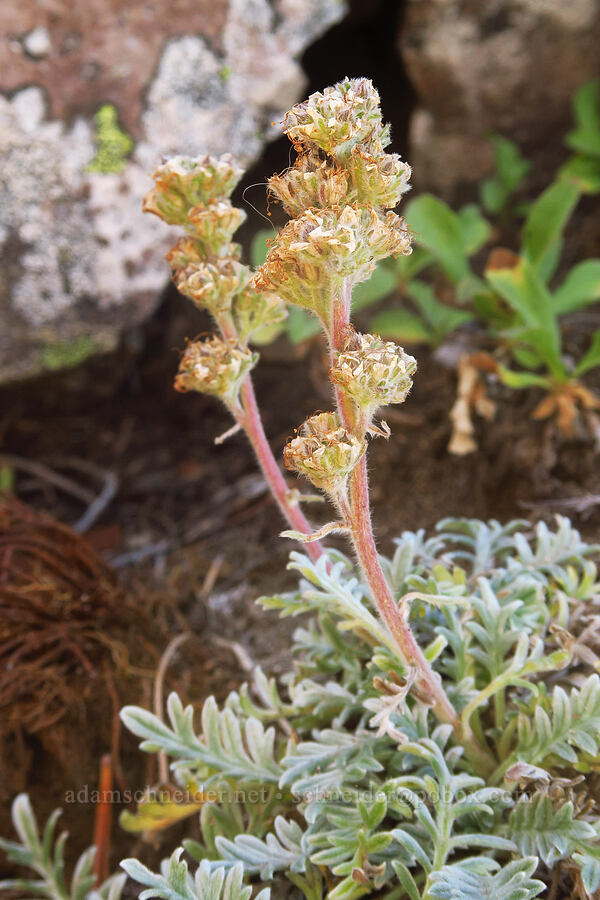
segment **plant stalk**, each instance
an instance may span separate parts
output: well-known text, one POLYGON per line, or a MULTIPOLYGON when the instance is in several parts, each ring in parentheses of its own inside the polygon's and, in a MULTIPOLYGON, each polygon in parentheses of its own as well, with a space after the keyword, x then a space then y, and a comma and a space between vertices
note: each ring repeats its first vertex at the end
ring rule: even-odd
MULTIPOLYGON (((302 512, 293 492, 289 488, 274 456, 265 433, 251 378, 247 376, 241 388, 242 409, 237 418, 239 423, 245 431, 256 455, 260 467, 283 516, 294 530, 309 534, 315 531, 302 512)), ((305 544, 306 551, 313 561, 317 561, 323 553, 323 549, 317 540, 305 544)))
MULTIPOLYGON (((236 421, 244 430, 253 449, 262 472, 272 494, 282 514, 293 530, 312 535, 314 529, 302 512, 295 494, 289 488, 274 456, 265 432, 253 385, 251 375, 247 375, 241 387, 241 404, 236 411, 232 411, 236 421)), ((237 339, 237 333, 232 317, 226 313, 216 320, 224 339, 237 339)), ((323 553, 323 548, 317 540, 306 544, 306 552, 315 563, 323 553)))
MULTIPOLYGON (((432 704, 440 720, 452 724, 454 728, 460 728, 460 721, 442 686, 440 678, 432 669, 419 646, 405 617, 400 611, 380 565, 373 532, 371 519, 366 458, 365 454, 351 474, 349 484, 349 496, 350 502, 347 513, 353 543, 361 568, 370 587, 376 607, 398 646, 404 662, 417 670, 419 688, 432 704)), ((351 283, 347 280, 342 296, 334 298, 330 334, 330 345, 333 363, 333 354, 343 348, 350 326, 351 283)), ((336 399, 340 416, 345 426, 352 431, 356 430, 360 414, 354 405, 342 391, 336 388, 336 399)))

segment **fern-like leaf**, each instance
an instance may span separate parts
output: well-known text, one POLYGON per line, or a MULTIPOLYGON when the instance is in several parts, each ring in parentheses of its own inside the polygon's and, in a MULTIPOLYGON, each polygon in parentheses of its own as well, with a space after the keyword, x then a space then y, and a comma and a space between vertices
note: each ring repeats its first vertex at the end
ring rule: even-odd
POLYGON ((520 859, 501 867, 494 860, 483 857, 478 859, 466 860, 454 865, 446 866, 431 875, 431 885, 428 895, 439 900, 531 900, 541 894, 547 888, 542 882, 532 877, 538 862, 536 858, 528 858, 520 859))
POLYGON ((121 710, 121 717, 125 725, 135 734, 143 739, 140 749, 150 752, 163 751, 177 761, 176 766, 177 771, 198 769, 209 777, 220 775, 260 782, 277 782, 282 770, 275 758, 275 730, 271 728, 266 729, 257 718, 237 716, 229 707, 219 711, 216 701, 211 696, 205 701, 202 712, 202 736, 196 735, 193 725, 194 709, 190 706, 184 708, 178 696, 173 692, 169 698, 167 706, 171 727, 167 726, 156 716, 142 708, 129 706, 121 710))
MULTIPOLYGON (((187 864, 179 859, 184 849, 178 848, 169 859, 163 863, 161 874, 154 873, 135 859, 126 859, 120 864, 131 878, 146 887, 139 895, 139 900, 149 900, 154 897, 163 900, 250 900, 252 893, 252 887, 243 885, 243 867, 240 863, 227 872, 221 867, 211 870, 211 863, 206 860, 200 864, 193 879, 188 870, 187 864)), ((270 889, 263 889, 254 900, 270 900, 270 889)))
POLYGON ((521 713, 519 721, 519 737, 516 752, 516 759, 535 765, 543 766, 545 760, 552 758, 560 764, 577 765, 580 752, 595 758, 599 755, 600 744, 600 677, 595 674, 590 676, 580 689, 574 687, 569 694, 562 687, 556 686, 551 696, 545 703, 540 697, 535 703, 531 717, 521 713))
POLYGON ((539 856, 549 867, 559 860, 572 855, 574 851, 584 849, 586 844, 597 840, 596 832, 590 823, 575 818, 573 805, 570 801, 556 808, 547 794, 539 792, 532 798, 522 797, 511 812, 509 820, 509 835, 524 856, 539 856))

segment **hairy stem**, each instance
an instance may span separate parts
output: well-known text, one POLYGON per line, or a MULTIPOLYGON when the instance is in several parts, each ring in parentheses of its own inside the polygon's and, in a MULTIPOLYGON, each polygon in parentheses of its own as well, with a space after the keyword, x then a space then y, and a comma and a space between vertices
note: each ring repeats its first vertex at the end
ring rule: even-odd
MULTIPOLYGON (((456 727, 460 725, 456 712, 445 694, 439 677, 430 666, 417 642, 405 617, 400 611, 380 565, 371 522, 366 456, 363 457, 350 476, 349 491, 350 502, 348 513, 353 544, 361 567, 371 590, 376 607, 398 646, 404 662, 417 670, 419 689, 433 705, 436 713, 440 719, 456 727)), ((330 337, 331 353, 342 350, 350 327, 351 284, 347 282, 343 294, 334 300, 330 337)), ((336 399, 340 416, 346 427, 354 431, 359 423, 359 413, 346 395, 336 388, 336 399)))
MULTIPOLYGON (((265 432, 251 377, 249 374, 243 382, 241 393, 242 405, 235 414, 236 421, 244 430, 255 453, 259 465, 271 492, 279 507, 282 514, 292 529, 311 535, 314 529, 299 507, 296 493, 290 490, 275 458, 265 432)), ((232 315, 225 313, 216 320, 224 339, 237 339, 238 337, 232 315)), ((306 544, 306 551, 313 561, 318 561, 324 550, 317 540, 306 544)))
MULTIPOLYGON (((299 507, 296 493, 290 490, 274 456, 265 433, 251 378, 248 376, 243 383, 241 392, 242 410, 238 416, 238 421, 245 431, 254 450, 261 469, 272 493, 283 515, 293 529, 310 535, 314 530, 299 507)), ((322 555, 323 549, 317 540, 305 544, 307 554, 315 561, 322 555)))

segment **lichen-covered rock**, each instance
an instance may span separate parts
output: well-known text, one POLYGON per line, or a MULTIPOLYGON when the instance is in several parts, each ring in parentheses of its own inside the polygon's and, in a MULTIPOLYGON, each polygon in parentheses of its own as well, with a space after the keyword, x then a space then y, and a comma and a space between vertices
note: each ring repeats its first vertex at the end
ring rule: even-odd
POLYGON ((60 13, 29 0, 14 8, 0 10, 0 29, 12 37, 0 43, 0 258, 0 383, 40 372, 50 361, 80 359, 83 354, 114 347, 123 330, 143 319, 155 306, 165 275, 160 253, 172 240, 164 223, 141 212, 141 200, 149 185, 148 174, 164 155, 232 152, 246 165, 256 157, 267 139, 277 133, 272 125, 304 90, 304 76, 296 58, 311 41, 345 14, 342 0, 212 0, 183 0, 174 6, 166 0, 132 0, 125 11, 117 0, 95 0, 60 13))
POLYGON ((409 0, 399 45, 409 74, 417 92, 419 107, 411 126, 411 149, 409 157, 414 169, 416 185, 450 196, 455 186, 476 181, 489 172, 492 152, 485 136, 490 129, 520 142, 530 154, 556 162, 546 152, 549 147, 560 147, 560 136, 569 127, 569 103, 575 88, 600 74, 600 6, 597 0, 488 0, 481 4, 466 0, 409 0))

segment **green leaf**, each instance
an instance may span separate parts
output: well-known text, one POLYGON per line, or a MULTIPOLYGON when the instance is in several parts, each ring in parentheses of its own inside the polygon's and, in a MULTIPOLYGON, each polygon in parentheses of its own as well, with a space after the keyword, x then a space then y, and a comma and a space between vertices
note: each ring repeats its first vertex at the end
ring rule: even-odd
POLYGON ((592 81, 585 84, 577 90, 573 98, 573 110, 576 128, 567 134, 565 142, 571 148, 579 152, 593 156, 600 157, 600 81, 592 81))
POLYGON ((371 276, 367 281, 361 282, 354 287, 352 294, 352 307, 353 311, 357 311, 381 300, 387 297, 396 289, 397 283, 397 278, 389 268, 379 263, 371 276))
MULTIPOLYGON (((223 865, 212 864, 207 860, 201 861, 194 878, 189 874, 187 863, 179 860, 184 848, 178 848, 172 855, 162 874, 155 874, 136 859, 125 859, 120 864, 130 877, 148 888, 139 894, 139 900, 148 900, 155 897, 164 900, 250 900, 253 892, 252 887, 243 885, 243 866, 239 864, 233 866, 227 874, 223 865)), ((271 890, 265 889, 256 896, 255 900, 269 900, 271 890)))
POLYGON ((552 300, 552 304, 555 314, 559 315, 575 311, 600 299, 600 259, 590 259, 579 263, 572 268, 561 285, 554 293, 552 300))
POLYGON ((463 229, 460 219, 444 202, 430 194, 423 194, 407 205, 406 218, 419 243, 435 254, 447 275, 454 282, 458 282, 469 274, 469 265, 464 244, 463 229))
POLYGON ((392 859, 392 865, 401 884, 409 898, 409 900, 421 900, 422 896, 412 875, 407 867, 402 863, 392 859))
POLYGON ((441 900, 529 900, 540 895, 546 888, 544 883, 532 877, 537 867, 537 858, 518 859, 502 867, 496 862, 485 857, 478 859, 466 860, 456 864, 444 867, 430 876, 432 884, 428 895, 441 900))
POLYGON ((285 323, 286 331, 291 343, 298 344, 313 337, 320 332, 321 326, 317 318, 305 310, 298 307, 293 306, 289 308, 288 318, 285 323))
POLYGON ((580 689, 574 688, 568 693, 561 687, 555 687, 550 698, 544 700, 536 699, 532 717, 522 713, 519 719, 519 737, 516 755, 518 760, 545 767, 544 763, 551 758, 557 759, 557 765, 578 767, 579 756, 584 753, 596 758, 600 750, 600 677, 595 673, 585 681, 580 689))
POLYGON ((559 170, 559 177, 564 178, 569 178, 577 183, 582 193, 593 195, 600 192, 600 160, 593 157, 579 155, 575 155, 564 164, 559 170))
POLYGON ((560 333, 557 321, 552 310, 552 299, 550 294, 536 270, 527 259, 522 258, 514 268, 500 269, 487 269, 486 274, 487 280, 495 291, 518 313, 524 325, 532 329, 538 329, 544 333, 544 350, 545 358, 560 363, 560 333))
POLYGON ((466 253, 470 256, 476 252, 487 243, 492 229, 490 223, 486 220, 477 204, 470 204, 461 208, 457 213, 462 232, 463 244, 466 253))
POLYGON ((578 377, 596 367, 600 366, 600 329, 594 333, 589 349, 574 370, 575 377, 578 377))
POLYGON ((396 279, 399 284, 405 283, 409 281, 435 261, 434 255, 422 247, 416 246, 411 254, 407 255, 400 254, 395 258, 388 258, 382 261, 382 265, 394 272, 396 279))
POLYGON ((422 319, 405 309, 400 308, 380 312, 371 319, 369 326, 372 332, 385 338, 403 341, 407 343, 429 343, 433 341, 433 336, 422 319))
POLYGON ((480 190, 480 196, 485 209, 495 215, 500 214, 506 207, 512 196, 521 184, 531 168, 531 163, 523 157, 517 144, 506 138, 499 135, 492 135, 490 139, 493 145, 495 162, 495 175, 482 183, 480 190))
POLYGON ((303 831, 295 821, 287 821, 281 816, 277 816, 274 823, 275 833, 269 833, 263 841, 252 834, 239 834, 233 841, 218 835, 215 842, 223 862, 227 865, 242 863, 245 874, 258 874, 264 880, 271 880, 275 871, 305 872, 308 851, 303 844, 303 831))
POLYGON ((559 860, 570 856, 588 842, 596 840, 596 833, 592 825, 584 821, 576 819, 572 802, 567 802, 555 809, 549 795, 539 792, 532 797, 528 796, 521 797, 509 816, 509 834, 523 856, 539 856, 545 864, 551 866, 559 860))
POLYGON ((590 896, 594 895, 600 888, 600 856, 597 849, 586 848, 584 851, 573 853, 573 860, 580 868, 581 876, 583 883, 585 889, 590 896))
POLYGON ((220 711, 213 697, 209 697, 205 702, 202 711, 202 736, 196 736, 193 725, 194 707, 188 706, 184 708, 177 694, 171 692, 167 706, 171 727, 163 723, 157 716, 139 707, 127 706, 121 710, 121 718, 128 729, 143 739, 140 748, 148 752, 162 751, 179 761, 178 766, 187 769, 199 768, 236 778, 272 782, 277 781, 281 770, 274 756, 275 733, 273 728, 264 729, 263 723, 253 717, 244 718, 236 716, 230 708, 220 711))
POLYGON ((567 222, 579 198, 581 192, 578 184, 569 179, 560 179, 549 186, 540 196, 531 208, 523 228, 522 237, 524 255, 538 272, 543 273, 545 281, 551 277, 562 235, 567 222))
POLYGON ((473 319, 472 314, 463 310, 457 310, 439 301, 432 287, 424 282, 414 281, 407 286, 407 292, 427 322, 435 338, 436 342, 440 342, 449 333, 465 323, 473 319))
POLYGON ((509 369, 499 364, 497 371, 501 381, 507 386, 514 389, 521 389, 531 387, 541 387, 547 389, 550 385, 549 379, 545 376, 540 375, 528 372, 517 372, 509 369))
POLYGON ((562 360, 559 343, 557 346, 555 331, 542 328, 518 328, 503 332, 503 337, 508 338, 515 350, 515 356, 523 365, 529 356, 530 363, 526 363, 536 369, 543 363, 556 379, 563 380, 569 376, 568 370, 562 360))
POLYGON ((253 236, 250 248, 250 262, 252 266, 256 268, 261 266, 265 261, 268 251, 268 240, 272 239, 274 235, 273 229, 261 229, 253 236))

